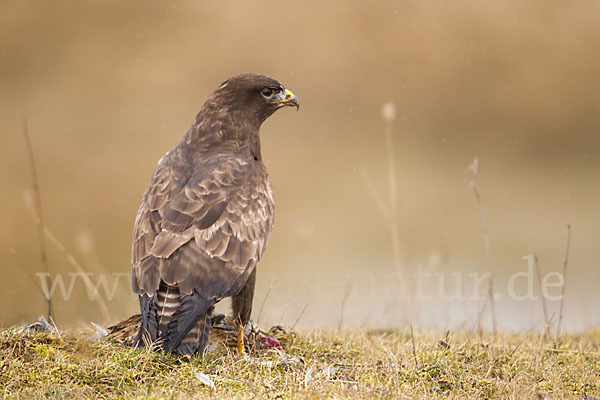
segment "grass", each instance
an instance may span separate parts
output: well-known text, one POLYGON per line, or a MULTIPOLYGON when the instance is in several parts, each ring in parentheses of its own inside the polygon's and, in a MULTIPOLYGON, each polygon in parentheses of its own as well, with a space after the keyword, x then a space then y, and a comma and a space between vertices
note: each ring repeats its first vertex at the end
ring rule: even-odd
POLYGON ((486 399, 491 398, 600 399, 600 330, 574 336, 564 336, 560 343, 542 342, 537 335, 498 335, 494 343, 492 337, 458 333, 445 336, 421 333, 415 335, 417 362, 416 369, 410 332, 406 330, 349 330, 337 332, 286 333, 281 338, 288 355, 284 358, 274 353, 254 354, 246 357, 225 350, 208 354, 203 360, 182 358, 146 350, 134 350, 109 341, 87 341, 84 336, 66 332, 58 334, 39 332, 23 335, 14 328, 0 332, 0 396, 7 398, 335 398, 401 398, 486 399), (215 386, 214 390, 203 384, 195 375, 200 372, 210 376, 215 386))

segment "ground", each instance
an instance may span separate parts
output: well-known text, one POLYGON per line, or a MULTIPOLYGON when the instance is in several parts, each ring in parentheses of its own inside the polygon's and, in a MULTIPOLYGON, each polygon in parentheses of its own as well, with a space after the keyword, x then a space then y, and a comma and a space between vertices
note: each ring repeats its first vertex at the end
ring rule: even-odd
POLYGON ((275 352, 245 355, 223 350, 210 353, 202 360, 181 358, 145 350, 134 350, 106 340, 86 340, 87 334, 37 332, 28 334, 18 334, 18 329, 12 328, 0 331, 0 396, 8 398, 306 398, 508 399, 600 399, 600 330, 577 335, 541 339, 539 334, 479 335, 471 333, 414 333, 414 345, 409 330, 357 330, 280 333, 286 355, 275 352))

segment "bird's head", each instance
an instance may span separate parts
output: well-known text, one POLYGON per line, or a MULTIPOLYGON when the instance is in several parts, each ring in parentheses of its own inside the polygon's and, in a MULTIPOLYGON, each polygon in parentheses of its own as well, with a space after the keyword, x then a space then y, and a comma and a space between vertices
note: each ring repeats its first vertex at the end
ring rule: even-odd
POLYGON ((297 98, 291 91, 287 89, 278 81, 270 77, 261 74, 253 73, 247 73, 230 78, 224 82, 212 93, 207 102, 217 105, 233 115, 242 115, 244 119, 254 119, 260 124, 277 110, 282 107, 289 106, 299 108, 299 103, 297 98))

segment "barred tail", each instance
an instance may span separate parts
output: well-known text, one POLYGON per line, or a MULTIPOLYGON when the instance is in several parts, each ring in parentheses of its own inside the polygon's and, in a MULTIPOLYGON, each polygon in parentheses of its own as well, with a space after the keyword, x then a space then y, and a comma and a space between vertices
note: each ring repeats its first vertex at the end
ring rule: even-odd
POLYGON ((210 333, 212 316, 211 316, 213 307, 210 307, 203 316, 199 319, 197 323, 185 336, 176 350, 180 354, 185 355, 198 354, 201 358, 207 345, 210 333))
POLYGON ((198 293, 194 292, 190 295, 182 295, 180 305, 171 317, 164 335, 162 336, 163 342, 163 348, 167 353, 176 350, 183 355, 189 355, 197 353, 201 356, 207 343, 211 325, 211 317, 214 306, 214 301, 208 301, 203 298, 198 293))
POLYGON ((161 281, 158 291, 156 295, 156 300, 159 338, 164 338, 166 334, 173 315, 181 304, 181 295, 177 286, 171 286, 161 281))
POLYGON ((153 296, 140 295, 140 305, 142 317, 142 323, 138 334, 134 342, 136 346, 147 345, 154 343, 160 344, 165 352, 177 351, 180 355, 187 355, 198 354, 202 356, 208 341, 211 325, 211 319, 215 301, 204 300, 199 294, 194 292, 190 295, 182 294, 177 286, 168 285, 161 281, 158 292, 153 296))

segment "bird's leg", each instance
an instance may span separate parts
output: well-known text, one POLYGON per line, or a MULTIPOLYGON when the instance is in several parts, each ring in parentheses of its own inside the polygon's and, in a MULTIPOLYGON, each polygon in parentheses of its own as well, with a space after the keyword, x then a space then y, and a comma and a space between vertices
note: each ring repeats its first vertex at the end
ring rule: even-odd
POLYGON ((249 276, 245 284, 237 295, 232 296, 232 318, 234 322, 238 324, 237 331, 237 349, 240 354, 244 354, 245 347, 244 346, 244 328, 250 318, 252 307, 253 296, 255 287, 256 273, 256 269, 254 269, 249 276))
POLYGON ((255 287, 256 275, 256 269, 255 267, 249 276, 245 284, 237 295, 232 296, 232 319, 241 325, 242 329, 247 323, 249 321, 252 309, 252 304, 255 287))
POLYGON ((244 330, 242 325, 238 325, 237 332, 237 343, 236 347, 239 354, 245 354, 244 338, 244 334, 243 332, 244 330))

